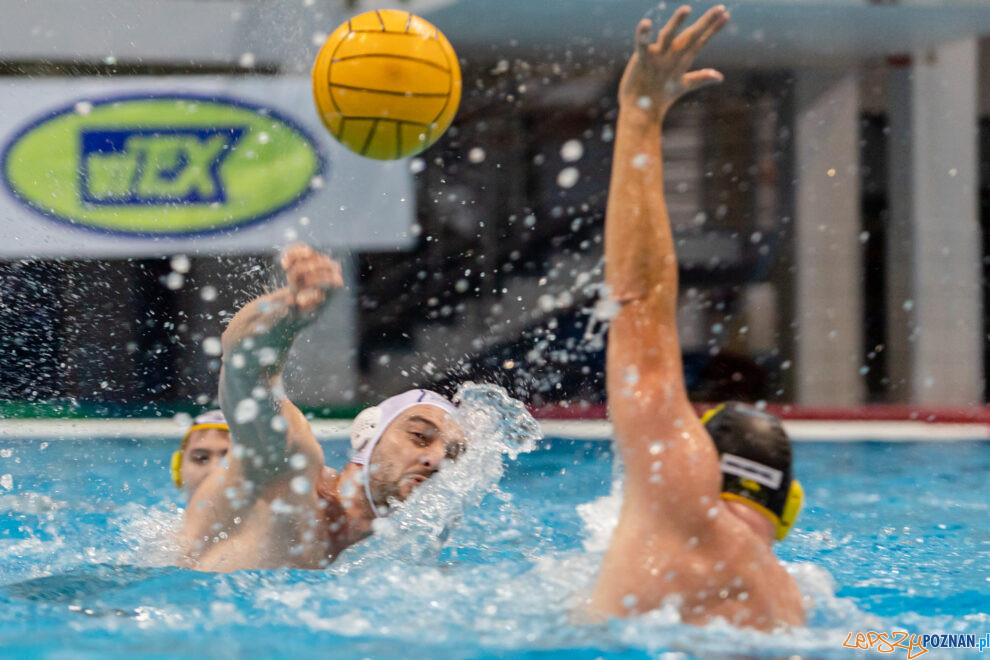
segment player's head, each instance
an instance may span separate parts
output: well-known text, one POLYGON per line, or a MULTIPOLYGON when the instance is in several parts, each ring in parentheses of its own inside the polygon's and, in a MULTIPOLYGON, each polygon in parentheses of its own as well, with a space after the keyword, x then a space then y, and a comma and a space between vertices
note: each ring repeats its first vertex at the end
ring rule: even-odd
POLYGON ((748 405, 731 402, 716 407, 705 414, 702 420, 718 451, 723 479, 722 496, 732 511, 768 540, 783 540, 793 525, 803 501, 803 489, 792 473, 792 445, 779 418, 748 405))
POLYGON ((173 454, 171 465, 171 473, 174 484, 188 494, 192 494, 209 473, 219 465, 221 459, 226 456, 231 444, 229 427, 221 411, 213 410, 196 417, 193 424, 186 432, 182 439, 179 450, 173 454))
POLYGON ((365 493, 376 515, 387 507, 390 497, 403 502, 413 490, 437 472, 445 460, 455 460, 465 448, 465 442, 462 430, 453 417, 454 405, 444 397, 432 391, 417 389, 391 397, 377 406, 364 410, 355 418, 351 433, 351 441, 354 454, 350 461, 363 466, 365 493))

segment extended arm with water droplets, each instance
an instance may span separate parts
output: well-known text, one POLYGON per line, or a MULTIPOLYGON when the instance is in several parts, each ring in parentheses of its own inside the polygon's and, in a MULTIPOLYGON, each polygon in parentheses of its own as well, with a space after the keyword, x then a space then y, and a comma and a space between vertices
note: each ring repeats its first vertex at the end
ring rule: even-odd
POLYGON ((597 610, 615 614, 629 613, 628 601, 654 607, 669 587, 650 579, 649 564, 679 555, 686 539, 703 540, 713 527, 705 512, 717 504, 721 479, 715 449, 688 402, 676 324, 678 276, 674 244, 663 189, 661 146, 661 126, 669 106, 684 92, 721 79, 712 69, 688 73, 694 52, 728 20, 724 8, 716 7, 678 36, 689 9, 682 6, 661 31, 655 43, 648 42, 649 21, 643 21, 636 28, 636 48, 620 84, 618 118, 606 222, 606 282, 621 308, 610 324, 606 364, 608 399, 616 443, 626 470, 622 514, 603 563, 592 601, 597 610))
POLYGON ((329 300, 331 290, 342 285, 339 265, 327 256, 317 253, 306 245, 293 245, 283 256, 282 264, 289 281, 289 286, 254 300, 237 313, 223 334, 223 364, 220 380, 220 404, 230 425, 235 446, 235 458, 242 463, 245 476, 255 483, 264 482, 280 473, 284 467, 289 446, 295 446, 314 459, 318 446, 304 417, 287 398, 282 385, 281 374, 293 342, 298 332, 316 319, 329 300))
MULTIPOLYGON (((697 421, 687 399, 676 322, 678 279, 676 255, 663 188, 661 129, 667 110, 680 96, 692 90, 721 80, 721 74, 711 69, 689 72, 695 53, 729 18, 723 7, 715 7, 678 35, 690 10, 682 6, 661 30, 655 43, 649 41, 650 22, 645 20, 636 27, 636 53, 631 57, 620 84, 619 99, 620 104, 606 222, 606 282, 621 308, 610 328, 607 362, 608 397, 619 447, 628 470, 627 489, 642 490, 643 500, 658 506, 655 484, 692 472, 678 465, 689 457, 714 459, 714 453, 680 436, 690 430, 693 437, 697 421), (653 439, 664 442, 664 457, 659 457, 653 439)), ((675 501, 670 508, 683 513, 693 509, 675 501)))

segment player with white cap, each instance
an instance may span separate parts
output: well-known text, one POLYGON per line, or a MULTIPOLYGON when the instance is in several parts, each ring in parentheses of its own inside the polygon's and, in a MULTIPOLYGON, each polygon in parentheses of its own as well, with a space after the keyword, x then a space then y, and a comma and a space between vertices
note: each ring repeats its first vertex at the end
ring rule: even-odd
POLYGON ((181 539, 182 563, 202 570, 225 571, 259 568, 325 568, 345 548, 370 534, 374 519, 383 515, 439 470, 445 461, 456 459, 464 448, 463 433, 454 419, 455 406, 440 394, 426 390, 410 390, 362 412, 355 421, 352 434, 353 458, 340 472, 325 466, 323 452, 302 412, 287 399, 281 380, 282 369, 297 333, 319 316, 334 289, 343 286, 338 263, 306 246, 298 243, 285 250, 282 261, 289 286, 250 302, 235 315, 223 336, 223 365, 220 381, 221 407, 231 429, 233 444, 226 467, 210 474, 195 492, 186 511, 181 539))
MULTIPOLYGON (((373 511, 377 517, 380 509, 387 510, 388 497, 403 501, 415 486, 419 485, 436 470, 425 470, 422 459, 417 459, 418 467, 414 464, 413 469, 405 473, 395 474, 396 463, 392 460, 381 461, 372 472, 372 455, 381 442, 394 442, 391 437, 385 438, 386 431, 409 427, 408 431, 417 441, 414 445, 425 443, 428 434, 435 432, 434 425, 421 416, 423 407, 432 407, 448 415, 452 414, 455 409, 452 403, 443 396, 429 390, 417 389, 388 398, 379 405, 363 410, 352 423, 351 442, 353 452, 351 463, 362 466, 364 492, 369 502, 374 502, 373 511), (416 407, 416 414, 405 414, 416 407), (425 426, 417 431, 416 425, 425 426)), ((445 444, 446 458, 455 459, 463 449, 462 441, 445 444)), ((395 450, 390 448, 386 454, 391 457, 395 455, 395 450)))

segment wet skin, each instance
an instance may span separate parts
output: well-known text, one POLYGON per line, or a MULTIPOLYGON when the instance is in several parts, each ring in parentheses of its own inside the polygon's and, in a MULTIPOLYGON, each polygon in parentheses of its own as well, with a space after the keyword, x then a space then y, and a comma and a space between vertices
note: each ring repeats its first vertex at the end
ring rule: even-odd
POLYGON ((253 300, 236 314, 223 334, 223 365, 220 378, 220 405, 231 425, 232 448, 226 462, 206 477, 187 506, 177 562, 200 570, 223 571, 264 568, 324 568, 345 548, 370 534, 375 515, 374 506, 387 506, 390 500, 401 501, 439 470, 444 460, 456 458, 463 448, 463 434, 440 408, 420 405, 409 409, 387 428, 371 457, 371 500, 364 489, 364 467, 350 462, 338 472, 326 466, 323 452, 305 416, 286 396, 281 374, 296 334, 322 314, 333 291, 343 285, 339 263, 301 243, 288 248, 281 259, 289 286, 253 300), (249 417, 238 413, 238 405, 253 400, 256 411, 249 417))
POLYGON ((444 460, 455 460, 464 451, 465 443, 462 431, 445 412, 433 406, 416 406, 406 411, 390 424, 376 446, 371 458, 370 482, 376 506, 386 505, 388 497, 404 501, 412 491, 438 471, 444 460))
POLYGON ((676 319, 678 283, 677 257, 663 190, 661 127, 667 111, 683 94, 722 81, 722 74, 711 69, 690 70, 696 54, 730 19, 724 6, 714 7, 682 31, 691 7, 681 6, 653 41, 650 21, 642 20, 635 31, 635 49, 620 83, 612 174, 605 225, 606 281, 619 310, 610 323, 606 362, 608 399, 616 444, 626 469, 622 510, 589 602, 591 613, 615 616, 635 615, 670 603, 678 609, 683 622, 704 625, 719 617, 737 626, 768 630, 804 622, 802 597, 792 577, 774 557, 762 522, 730 506, 720 496, 722 480, 717 450, 687 397, 676 319))

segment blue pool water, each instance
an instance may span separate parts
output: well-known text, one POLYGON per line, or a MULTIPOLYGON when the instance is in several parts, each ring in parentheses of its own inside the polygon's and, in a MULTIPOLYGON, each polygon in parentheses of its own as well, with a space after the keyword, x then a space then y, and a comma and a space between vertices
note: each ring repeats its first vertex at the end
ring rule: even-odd
MULTIPOLYGON (((385 534, 352 549, 326 572, 254 571, 223 575, 204 574, 167 566, 168 533, 178 522, 183 504, 170 484, 166 468, 173 441, 137 442, 94 438, 86 441, 3 441, 0 450, 0 489, 0 656, 99 657, 155 654, 164 657, 263 657, 316 652, 336 658, 391 657, 537 657, 564 652, 574 657, 777 657, 782 656, 857 657, 861 652, 841 648, 848 632, 903 629, 918 633, 989 633, 990 624, 990 442, 796 444, 796 469, 807 491, 807 505, 792 536, 777 549, 814 603, 807 627, 774 637, 715 625, 701 629, 680 625, 671 613, 659 611, 633 619, 588 626, 576 624, 571 608, 593 581, 605 535, 581 517, 600 522, 614 514, 612 457, 608 443, 554 439, 511 462, 497 487, 462 515, 442 546, 424 554, 390 546, 385 534)), ((343 464, 343 443, 327 443, 328 464, 343 464)), ((955 651, 953 657, 981 654, 955 651)))

